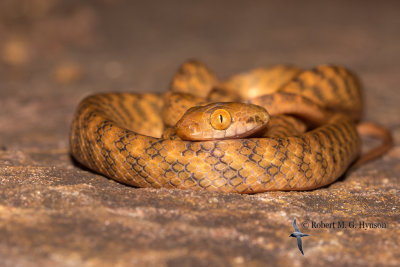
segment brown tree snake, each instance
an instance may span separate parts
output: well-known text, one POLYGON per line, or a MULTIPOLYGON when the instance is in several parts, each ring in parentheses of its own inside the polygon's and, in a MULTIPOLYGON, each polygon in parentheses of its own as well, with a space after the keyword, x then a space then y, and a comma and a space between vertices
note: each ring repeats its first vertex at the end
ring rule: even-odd
POLYGON ((82 101, 77 109, 72 123, 70 137, 71 152, 75 159, 92 170, 123 183, 138 187, 173 188, 243 193, 254 193, 272 190, 310 190, 330 184, 343 174, 351 164, 358 166, 386 152, 392 145, 391 135, 386 129, 370 123, 359 123, 362 111, 362 96, 361 85, 357 77, 344 67, 333 65, 322 65, 305 71, 297 67, 281 65, 269 68, 259 68, 232 77, 221 82, 203 63, 191 60, 183 64, 173 78, 168 91, 163 94, 106 93, 89 96, 82 101), (360 133, 382 138, 382 145, 359 158, 361 145, 360 133))

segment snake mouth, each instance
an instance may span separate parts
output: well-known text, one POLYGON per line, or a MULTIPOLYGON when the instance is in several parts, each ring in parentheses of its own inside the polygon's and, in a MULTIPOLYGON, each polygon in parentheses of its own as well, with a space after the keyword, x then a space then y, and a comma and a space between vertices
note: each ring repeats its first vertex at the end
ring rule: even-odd
POLYGON ((193 141, 210 141, 221 140, 236 139, 240 139, 250 137, 257 137, 261 136, 264 131, 267 127, 268 124, 266 123, 264 124, 255 126, 255 127, 249 130, 239 134, 237 134, 221 137, 204 137, 200 139, 200 138, 196 140, 190 140, 193 141))
POLYGON ((236 134, 232 136, 227 136, 223 139, 239 139, 249 137, 255 137, 262 133, 267 127, 268 123, 266 123, 264 124, 255 126, 255 127, 249 130, 244 132, 245 133, 236 134))

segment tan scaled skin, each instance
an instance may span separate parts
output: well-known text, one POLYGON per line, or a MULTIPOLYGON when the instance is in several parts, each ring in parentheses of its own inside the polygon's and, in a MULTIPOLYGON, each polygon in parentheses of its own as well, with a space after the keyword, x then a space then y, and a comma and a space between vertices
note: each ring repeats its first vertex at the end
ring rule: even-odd
MULTIPOLYGON (((343 67, 326 65, 314 69, 303 71, 289 80, 281 81, 282 86, 276 92, 300 95, 310 100, 329 114, 320 125, 309 131, 305 131, 306 126, 294 117, 287 115, 273 115, 270 123, 278 127, 276 133, 267 128, 266 137, 201 141, 189 141, 161 138, 164 127, 162 119, 163 97, 155 94, 125 94, 117 93, 99 94, 87 97, 80 103, 71 126, 70 141, 72 155, 82 164, 95 171, 118 181, 138 187, 173 188, 243 193, 254 193, 272 190, 307 190, 321 187, 333 182, 344 173, 360 153, 360 137, 357 131, 356 123, 362 110, 361 89, 356 77, 343 67)), ((215 76, 202 64, 192 61, 186 63, 172 83, 170 91, 188 93, 191 89, 203 91, 199 97, 206 97, 216 82, 215 76)), ((294 113, 304 114, 301 104, 294 108, 286 103, 294 113)), ((291 99, 283 94, 275 98, 282 103, 291 99)), ((264 83, 278 78, 272 76, 263 78, 264 83)), ((237 84, 241 84, 240 77, 235 77, 237 84)), ((246 76, 247 81, 252 79, 246 76)), ((243 98, 242 101, 251 101, 243 98)))
POLYGON ((252 135, 265 129, 269 120, 269 114, 265 109, 257 105, 232 102, 217 102, 187 110, 183 117, 176 123, 176 134, 183 140, 193 140, 202 141, 220 139, 231 139, 244 138, 252 135))

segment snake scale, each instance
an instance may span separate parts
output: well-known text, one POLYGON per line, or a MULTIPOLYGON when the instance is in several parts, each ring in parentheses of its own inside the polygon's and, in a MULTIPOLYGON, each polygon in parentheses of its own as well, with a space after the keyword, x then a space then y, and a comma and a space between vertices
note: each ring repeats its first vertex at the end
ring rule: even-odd
POLYGON ((302 70, 296 67, 280 65, 269 68, 260 68, 234 76, 226 81, 221 81, 202 63, 188 60, 175 75, 168 92, 164 94, 105 93, 92 95, 82 100, 77 109, 71 126, 70 139, 71 152, 75 159, 92 170, 123 183, 138 187, 171 188, 243 193, 254 193, 272 190, 310 190, 330 184, 343 174, 352 162, 359 156, 361 143, 356 124, 360 118, 362 110, 361 86, 357 77, 342 66, 324 65, 308 70, 302 70), (173 126, 189 107, 220 99, 225 100, 233 99, 262 106, 271 114, 269 133, 261 137, 198 141, 191 141, 162 137, 165 125, 173 126))

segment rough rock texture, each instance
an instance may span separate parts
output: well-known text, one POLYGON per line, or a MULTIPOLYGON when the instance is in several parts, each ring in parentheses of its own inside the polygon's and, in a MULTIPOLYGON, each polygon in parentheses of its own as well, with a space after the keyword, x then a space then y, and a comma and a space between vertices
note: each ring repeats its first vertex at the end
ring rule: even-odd
MULTIPOLYGON (((400 266, 400 126, 399 122, 400 22, 398 1, 299 1, 276 3, 264 1, 152 1, 139 5, 137 1, 109 0, 96 1, 26 0, 21 1, 5 0, 0 2, 0 266, 274 266, 328 266, 347 265, 370 266, 400 266), (166 89, 172 75, 183 61, 194 57, 204 61, 222 78, 253 67, 285 63, 309 67, 324 63, 344 64, 358 73, 364 83, 366 107, 364 119, 380 123, 392 130, 396 146, 384 157, 345 175, 342 179, 325 188, 308 192, 275 192, 252 195, 223 194, 174 190, 138 189, 123 185, 91 172, 75 163, 70 157, 67 137, 73 112, 80 99, 92 93, 104 91, 141 91, 160 92, 166 89), (298 251, 295 239, 287 237, 293 230, 291 224, 294 218, 298 220, 300 229, 311 236, 303 238, 304 257, 298 251), (385 228, 367 229, 359 227, 368 223, 381 223, 385 228), (312 221, 326 224, 324 228, 313 228, 312 221), (347 229, 338 228, 338 222, 346 222, 347 229)), ((364 149, 375 143, 365 142, 364 149)))

